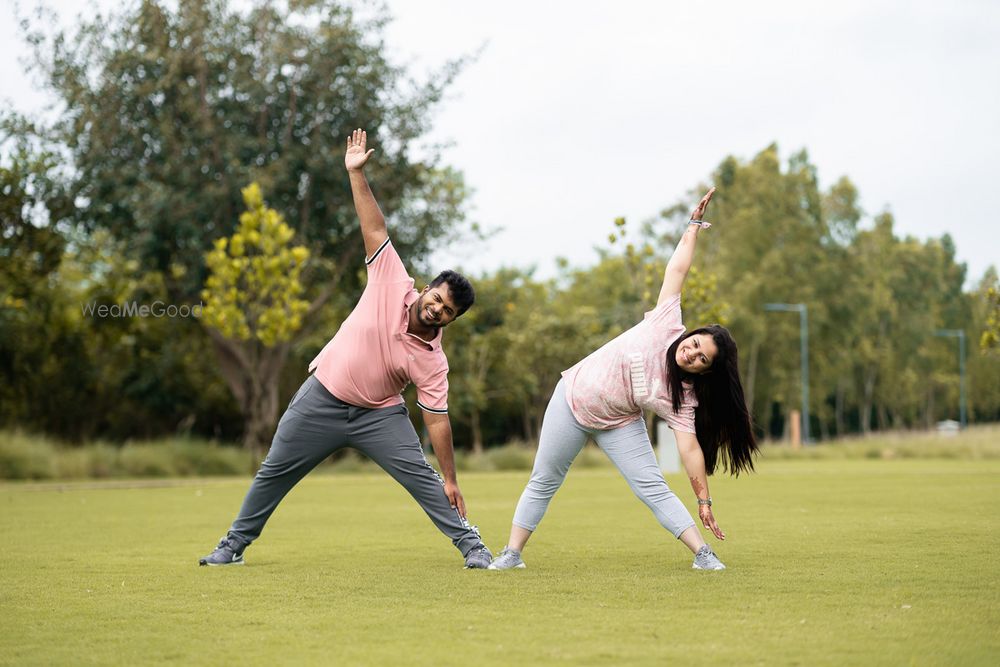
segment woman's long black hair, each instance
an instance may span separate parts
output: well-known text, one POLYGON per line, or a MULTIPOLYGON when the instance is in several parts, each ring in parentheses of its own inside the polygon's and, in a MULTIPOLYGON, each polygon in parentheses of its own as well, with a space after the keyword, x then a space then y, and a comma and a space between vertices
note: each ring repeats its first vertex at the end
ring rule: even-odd
POLYGON ((667 353, 667 366, 674 413, 679 412, 682 404, 683 382, 691 383, 698 402, 695 412, 696 435, 704 456, 707 474, 712 476, 718 462, 731 474, 738 476, 740 472, 754 471, 753 457, 758 449, 738 370, 736 343, 729 331, 720 325, 715 324, 687 332, 670 346, 667 353), (709 334, 719 350, 708 372, 701 374, 686 373, 677 363, 676 354, 679 343, 696 334, 709 334))

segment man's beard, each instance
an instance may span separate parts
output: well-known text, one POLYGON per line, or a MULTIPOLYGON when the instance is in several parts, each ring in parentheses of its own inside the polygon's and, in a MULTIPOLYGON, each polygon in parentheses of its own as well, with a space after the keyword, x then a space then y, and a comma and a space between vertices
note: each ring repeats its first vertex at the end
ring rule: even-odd
POLYGON ((427 312, 425 303, 426 297, 422 297, 418 302, 418 318, 423 325, 433 328, 438 329, 442 328, 445 325, 439 320, 430 320, 427 312))

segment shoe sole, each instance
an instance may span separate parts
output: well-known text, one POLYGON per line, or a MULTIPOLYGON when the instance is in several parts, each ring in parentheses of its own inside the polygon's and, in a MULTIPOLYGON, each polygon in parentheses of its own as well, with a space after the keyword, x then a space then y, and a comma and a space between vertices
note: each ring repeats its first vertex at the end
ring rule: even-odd
POLYGON ((491 564, 487 569, 497 571, 504 569, 526 569, 526 564, 522 562, 510 568, 501 568, 495 567, 491 564))
POLYGON ((199 561, 199 566, 208 566, 215 567, 219 566, 240 565, 244 565, 244 560, 239 561, 223 563, 214 563, 203 561, 199 561))
POLYGON ((717 568, 703 568, 693 564, 691 568, 695 570, 708 571, 720 571, 726 569, 726 567, 724 566, 717 568))

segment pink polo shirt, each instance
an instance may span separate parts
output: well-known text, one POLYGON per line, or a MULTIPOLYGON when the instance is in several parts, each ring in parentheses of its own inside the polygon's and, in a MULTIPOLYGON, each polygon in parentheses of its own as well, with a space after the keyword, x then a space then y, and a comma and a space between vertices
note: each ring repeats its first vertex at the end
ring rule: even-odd
POLYGON ((585 427, 604 430, 619 427, 641 418, 643 409, 651 409, 677 431, 695 433, 694 411, 697 401, 692 386, 685 384, 680 412, 674 413, 667 375, 666 358, 668 348, 685 330, 681 319, 680 296, 675 295, 645 314, 643 321, 612 340, 563 373, 567 401, 577 421, 585 427))
POLYGON ((309 372, 315 371, 316 377, 333 395, 345 402, 359 407, 378 408, 402 404, 401 392, 411 382, 417 386, 418 407, 428 412, 447 413, 448 361, 441 347, 442 330, 430 343, 407 332, 410 305, 420 297, 413 283, 391 242, 388 238, 367 261, 368 283, 357 305, 334 336, 309 365, 309 372))

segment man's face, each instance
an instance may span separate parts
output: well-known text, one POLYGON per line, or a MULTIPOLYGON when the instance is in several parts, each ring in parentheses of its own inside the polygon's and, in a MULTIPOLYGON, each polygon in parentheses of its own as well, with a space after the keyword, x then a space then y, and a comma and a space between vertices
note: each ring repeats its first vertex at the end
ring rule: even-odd
POLYGON ((437 328, 442 328, 454 320, 457 316, 458 310, 451 297, 448 283, 443 283, 434 287, 425 287, 417 303, 417 316, 422 325, 437 328))
POLYGON ((711 336, 706 334, 696 334, 681 342, 676 351, 676 360, 678 364, 684 371, 694 374, 701 374, 707 372, 718 355, 718 348, 711 336))

